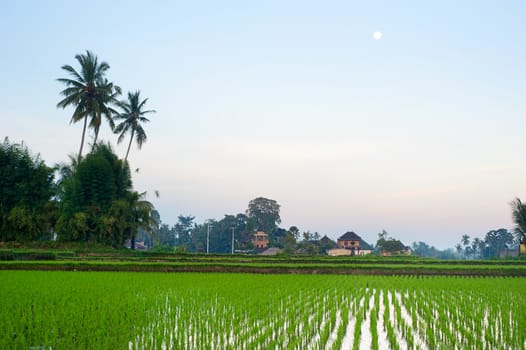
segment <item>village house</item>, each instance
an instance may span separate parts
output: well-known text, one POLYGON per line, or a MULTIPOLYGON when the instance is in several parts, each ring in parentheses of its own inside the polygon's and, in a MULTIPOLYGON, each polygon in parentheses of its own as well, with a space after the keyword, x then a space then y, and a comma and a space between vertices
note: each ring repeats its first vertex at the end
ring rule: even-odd
POLYGON ((347 232, 337 239, 336 248, 332 249, 327 252, 329 256, 356 255, 364 255, 372 253, 372 249, 360 236, 353 232, 347 232))
POLYGON ((258 230, 254 235, 253 233, 252 240, 251 240, 253 247, 258 251, 266 250, 269 244, 269 239, 267 234, 261 230, 258 230))
MULTIPOLYGON (((350 252, 355 252, 360 250, 360 243, 361 237, 356 234, 357 233, 351 232, 346 232, 346 233, 341 236, 341 237, 337 239, 337 247, 340 249, 347 249, 352 251, 350 252)), ((353 255, 355 254, 350 254, 353 255)))
MULTIPOLYGON (((336 246, 336 242, 332 240, 328 237, 326 235, 321 238, 322 239, 314 240, 310 240, 309 242, 312 248, 314 246, 317 251, 317 253, 326 253, 331 249, 335 248, 336 246)), ((313 254, 307 250, 309 250, 310 249, 307 249, 303 248, 296 251, 297 254, 313 254)))

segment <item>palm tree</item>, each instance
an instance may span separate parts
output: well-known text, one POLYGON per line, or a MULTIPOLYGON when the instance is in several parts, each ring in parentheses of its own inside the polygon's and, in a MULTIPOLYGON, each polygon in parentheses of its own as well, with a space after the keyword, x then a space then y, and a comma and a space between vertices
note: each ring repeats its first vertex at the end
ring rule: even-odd
POLYGON ((146 195, 146 192, 140 193, 133 191, 128 196, 129 207, 132 212, 133 218, 130 224, 129 232, 131 243, 131 249, 135 249, 135 238, 139 229, 142 229, 152 235, 156 235, 154 229, 157 223, 152 215, 154 208, 153 204, 145 199, 146 195))
POLYGON ((460 243, 459 243, 455 245, 456 250, 459 257, 461 256, 463 248, 462 250, 462 247, 460 243))
POLYGON ((129 131, 131 131, 130 139, 125 158, 125 162, 126 162, 131 146, 132 142, 135 137, 139 149, 141 148, 143 143, 147 140, 146 134, 141 124, 149 122, 149 119, 145 117, 146 114, 155 113, 155 110, 143 110, 148 98, 141 101, 140 98, 140 91, 128 92, 128 101, 121 101, 118 105, 123 112, 116 115, 115 118, 123 121, 114 128, 115 133, 120 133, 118 140, 118 144, 122 141, 125 135, 129 131))
POLYGON ((511 202, 512 210, 512 214, 513 220, 516 226, 515 225, 514 231, 517 236, 519 243, 523 244, 526 243, 526 204, 523 204, 519 198, 517 198, 511 202))
POLYGON ((90 122, 89 126, 93 129, 95 134, 93 143, 92 148, 92 152, 96 144, 102 122, 102 116, 103 114, 113 132, 115 125, 113 118, 113 115, 117 114, 117 111, 112 108, 112 104, 118 105, 118 96, 121 95, 121 90, 119 86, 116 86, 104 79, 102 82, 101 86, 103 86, 111 92, 109 95, 101 96, 100 100, 103 107, 104 105, 104 110, 100 113, 93 116, 90 122))
POLYGON ((60 94, 65 97, 57 104, 57 107, 64 108, 70 105, 76 107, 71 118, 71 124, 83 120, 84 120, 81 142, 78 159, 81 159, 88 119, 91 118, 89 126, 95 129, 95 145, 98 136, 102 115, 113 125, 111 104, 117 101, 116 96, 120 94, 120 88, 114 85, 105 78, 105 73, 110 67, 108 63, 104 62, 98 62, 97 56, 87 50, 85 55, 78 54, 74 57, 80 65, 80 72, 77 72, 71 65, 64 65, 61 68, 70 74, 71 78, 61 78, 56 80, 65 84, 66 88, 60 94))
POLYGON ((69 160, 69 164, 64 162, 59 163, 55 164, 54 168, 57 173, 58 177, 56 184, 57 196, 60 201, 64 194, 64 187, 65 183, 72 177, 76 170, 78 165, 78 159, 72 155, 68 155, 69 160))

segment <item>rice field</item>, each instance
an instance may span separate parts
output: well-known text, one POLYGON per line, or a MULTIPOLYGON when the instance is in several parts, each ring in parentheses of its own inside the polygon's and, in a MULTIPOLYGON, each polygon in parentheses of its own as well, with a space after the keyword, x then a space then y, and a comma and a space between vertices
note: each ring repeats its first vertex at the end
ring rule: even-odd
POLYGON ((298 275, 128 273, 122 272, 0 271, 0 349, 304 349, 526 349, 526 278, 497 277, 493 278, 450 277, 298 275))

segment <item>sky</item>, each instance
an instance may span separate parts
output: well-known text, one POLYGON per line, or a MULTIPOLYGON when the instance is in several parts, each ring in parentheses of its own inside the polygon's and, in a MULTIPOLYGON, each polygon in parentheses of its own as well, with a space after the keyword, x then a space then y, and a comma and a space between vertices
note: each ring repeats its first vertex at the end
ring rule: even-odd
MULTIPOLYGON (((140 151, 133 145, 129 158, 137 191, 160 192, 160 198, 149 196, 165 224, 175 224, 179 215, 192 215, 200 222, 246 211, 249 201, 259 196, 274 199, 281 205, 282 228, 294 226, 334 238, 352 230, 373 244, 382 230, 407 244, 420 240, 442 249, 455 246, 463 234, 482 238, 488 230, 513 227, 510 203, 515 197, 526 199, 526 159, 524 149, 526 122, 526 2, 522 1, 212 1, 0 1, 0 104, 0 137, 24 143, 49 165, 65 161, 79 149, 82 124, 70 124, 73 108, 56 109, 63 86, 55 79, 67 76, 61 67, 67 63, 78 69, 74 56, 89 50, 111 65, 106 77, 127 91, 139 90, 148 99, 147 107, 158 111, 144 127, 149 138, 140 151), (383 33, 379 41, 372 37, 376 31, 383 33)), ((100 138, 113 144, 115 151, 124 158, 127 142, 119 143, 107 125, 102 126, 100 138)))

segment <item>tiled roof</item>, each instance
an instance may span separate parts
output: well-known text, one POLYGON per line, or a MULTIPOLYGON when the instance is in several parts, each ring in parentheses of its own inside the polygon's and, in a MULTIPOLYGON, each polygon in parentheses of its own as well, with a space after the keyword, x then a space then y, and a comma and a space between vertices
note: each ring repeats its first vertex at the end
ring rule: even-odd
POLYGON ((374 249, 373 246, 372 246, 368 243, 362 239, 360 241, 360 246, 362 250, 372 250, 374 249))
POLYGON ((361 240, 361 237, 356 234, 357 233, 351 232, 346 232, 346 233, 342 235, 339 239, 340 240, 361 240))
POLYGON ((320 239, 320 243, 324 244, 328 244, 330 243, 335 244, 335 242, 325 235, 325 236, 320 239))

